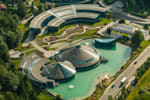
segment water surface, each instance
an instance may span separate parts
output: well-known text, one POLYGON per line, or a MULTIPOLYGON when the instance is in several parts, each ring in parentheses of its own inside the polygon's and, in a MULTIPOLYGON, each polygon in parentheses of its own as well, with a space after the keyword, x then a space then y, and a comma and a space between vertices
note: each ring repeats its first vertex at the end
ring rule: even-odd
MULTIPOLYGON (((84 97, 89 95, 94 91, 95 85, 95 84, 97 77, 107 73, 111 75, 113 75, 120 69, 122 65, 124 65, 130 56, 131 50, 131 48, 122 44, 118 43, 115 44, 117 45, 112 47, 106 48, 108 47, 102 48, 97 48, 101 53, 101 55, 107 59, 108 59, 108 63, 99 64, 97 67, 88 71, 82 72, 78 72, 75 77, 71 80, 65 83, 61 83, 59 86, 48 90, 51 91, 51 92, 61 94, 62 97, 66 100, 70 100, 74 98, 79 98, 84 97), (73 88, 69 88, 69 85, 73 85, 75 87, 73 88)), ((93 46, 92 44, 92 40, 87 40, 89 41, 82 43, 88 45, 93 46)))

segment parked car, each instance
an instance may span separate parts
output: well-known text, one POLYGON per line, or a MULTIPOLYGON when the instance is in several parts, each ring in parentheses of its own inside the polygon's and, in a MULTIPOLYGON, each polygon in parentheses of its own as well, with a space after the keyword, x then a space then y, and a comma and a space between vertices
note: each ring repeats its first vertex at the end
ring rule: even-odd
POLYGON ((115 84, 114 84, 110 87, 113 88, 115 87, 115 84))
POLYGON ((137 61, 135 61, 134 64, 137 64, 137 61))

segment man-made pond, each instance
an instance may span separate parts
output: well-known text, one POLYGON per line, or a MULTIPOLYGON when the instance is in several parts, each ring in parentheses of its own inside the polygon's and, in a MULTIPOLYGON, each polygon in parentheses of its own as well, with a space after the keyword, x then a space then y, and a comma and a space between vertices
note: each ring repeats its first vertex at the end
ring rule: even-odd
MULTIPOLYGON (((117 42, 115 47, 114 45, 112 48, 106 48, 108 47, 102 48, 97 48, 101 53, 101 55, 107 59, 108 59, 108 62, 106 63, 99 64, 96 68, 86 71, 82 72, 78 72, 75 77, 71 80, 67 82, 63 83, 62 83, 58 86, 52 89, 53 88, 48 89, 50 92, 60 94, 64 99, 65 100, 70 100, 76 98, 81 98, 90 95, 93 91, 94 93, 95 85, 97 77, 103 75, 107 73, 107 74, 114 75, 120 69, 122 65, 124 65, 130 56, 131 52, 131 48, 122 44, 118 43, 117 42)), ((87 41, 82 44, 84 44, 88 45, 93 46, 92 44, 92 40, 87 40, 87 41)))

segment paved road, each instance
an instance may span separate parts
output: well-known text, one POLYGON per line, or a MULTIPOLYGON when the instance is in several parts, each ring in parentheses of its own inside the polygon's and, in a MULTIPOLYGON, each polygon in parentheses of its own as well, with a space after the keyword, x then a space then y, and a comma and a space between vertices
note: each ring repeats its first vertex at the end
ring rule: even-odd
POLYGON ((146 61, 149 56, 150 58, 150 46, 146 48, 137 58, 137 59, 132 62, 126 70, 122 73, 121 74, 112 84, 108 86, 108 87, 105 91, 103 95, 99 100, 108 100, 108 98, 111 94, 113 98, 114 97, 120 92, 120 91, 122 87, 120 88, 119 89, 121 79, 123 79, 123 77, 127 77, 127 81, 132 79, 136 72, 137 68, 138 68, 146 61), (114 84, 115 84, 115 87, 113 88, 110 87, 114 84), (137 61, 137 64, 134 64, 135 61, 137 61))

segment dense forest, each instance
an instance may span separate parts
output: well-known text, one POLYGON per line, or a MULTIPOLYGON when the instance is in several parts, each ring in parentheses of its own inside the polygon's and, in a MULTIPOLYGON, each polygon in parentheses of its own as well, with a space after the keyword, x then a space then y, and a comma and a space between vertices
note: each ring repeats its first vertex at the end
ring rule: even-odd
POLYGON ((104 3, 111 4, 117 1, 122 1, 124 4, 125 11, 126 11, 135 15, 137 15, 143 17, 148 17, 146 16, 150 15, 150 0, 103 0, 106 2, 104 3))
POLYGON ((125 6, 125 10, 133 14, 138 15, 144 17, 148 16, 149 14, 150 16, 150 0, 123 0, 125 6))
POLYGON ((22 34, 18 27, 18 23, 14 20, 12 16, 5 12, 0 15, 0 100, 16 100, 14 99, 21 100, 36 100, 36 96, 33 94, 36 92, 32 92, 35 90, 32 87, 32 85, 26 76, 25 76, 21 73, 18 72, 16 68, 15 70, 15 64, 13 63, 12 62, 9 57, 8 50, 13 48, 17 46, 17 45, 20 41, 22 37, 21 34, 22 34))

